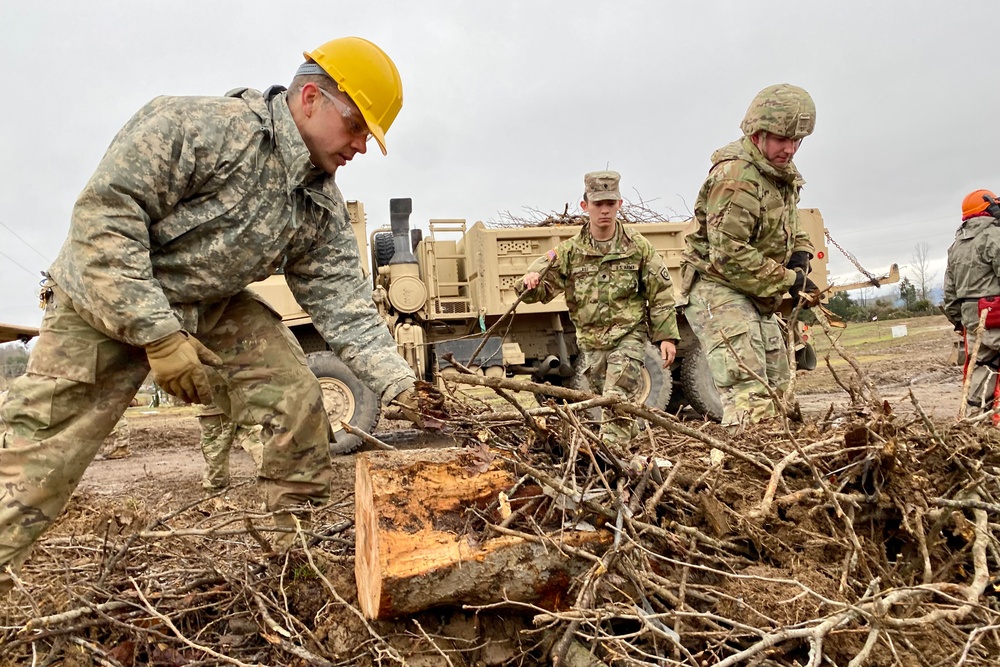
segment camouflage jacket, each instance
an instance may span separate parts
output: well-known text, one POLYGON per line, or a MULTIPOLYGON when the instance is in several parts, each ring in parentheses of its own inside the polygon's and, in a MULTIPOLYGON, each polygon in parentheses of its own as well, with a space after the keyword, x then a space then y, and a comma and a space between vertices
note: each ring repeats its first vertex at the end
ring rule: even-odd
POLYGON ((751 297, 763 312, 774 312, 780 304, 781 298, 795 280, 795 272, 785 267, 793 252, 801 250, 814 254, 814 248, 798 220, 797 204, 799 191, 804 182, 792 163, 779 170, 768 162, 748 137, 715 151, 712 157, 712 168, 698 195, 695 207, 696 230, 686 237, 686 249, 682 262, 682 272, 686 277, 693 268, 702 278, 723 284, 751 297))
MULTIPOLYGON (((617 222, 617 231, 610 250, 604 255, 593 246, 588 224, 583 226, 579 234, 559 244, 555 249, 556 259, 537 287, 530 291, 525 298, 526 302, 549 302, 564 290, 571 320, 575 326, 578 344, 585 350, 612 349, 629 333, 640 330, 654 342, 679 340, 672 283, 665 264, 650 242, 637 232, 627 230, 617 222)), ((529 267, 528 272, 541 272, 549 262, 544 255, 529 267)), ((522 280, 517 283, 517 291, 524 291, 522 280)))
POLYGON ((250 283, 265 278, 283 265, 291 292, 335 352, 373 390, 390 398, 413 382, 413 375, 370 299, 371 287, 363 278, 357 246, 343 198, 333 178, 313 166, 282 92, 268 100, 259 92, 242 88, 225 97, 157 97, 140 110, 118 133, 74 206, 68 237, 49 272, 79 307, 100 320, 109 336, 139 347, 183 328, 197 334, 199 309, 239 293, 250 283))
POLYGON ((955 240, 948 250, 944 282, 944 293, 943 302, 945 313, 952 324, 961 324, 973 331, 978 325, 978 298, 1000 295, 1000 222, 986 214, 967 219, 957 230, 955 240))

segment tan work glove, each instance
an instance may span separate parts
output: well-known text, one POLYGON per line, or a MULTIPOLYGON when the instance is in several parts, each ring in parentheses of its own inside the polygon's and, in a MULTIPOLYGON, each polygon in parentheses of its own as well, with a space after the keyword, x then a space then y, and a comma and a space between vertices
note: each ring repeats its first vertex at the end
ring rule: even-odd
POLYGON ((409 388, 404 390, 392 400, 398 403, 402 412, 407 419, 419 427, 421 426, 424 420, 419 411, 418 396, 415 388, 409 388))
POLYGON ((391 401, 399 406, 405 417, 419 428, 424 429, 437 430, 441 429, 447 416, 444 410, 444 397, 438 389, 427 382, 417 381, 415 387, 404 390, 391 401))
POLYGON ((145 349, 152 373, 157 384, 169 393, 176 396, 189 403, 211 404, 213 400, 213 391, 203 364, 218 365, 224 363, 218 356, 184 331, 179 331, 146 345, 145 349))

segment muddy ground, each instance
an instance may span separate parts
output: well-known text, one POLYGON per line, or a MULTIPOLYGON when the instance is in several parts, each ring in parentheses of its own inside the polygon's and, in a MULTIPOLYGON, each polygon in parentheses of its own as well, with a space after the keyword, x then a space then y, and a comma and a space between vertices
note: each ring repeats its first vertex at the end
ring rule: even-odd
MULTIPOLYGON (((962 389, 961 368, 948 362, 956 336, 943 315, 878 323, 850 324, 847 329, 837 331, 845 349, 857 359, 895 410, 908 413, 913 410, 908 393, 911 389, 918 401, 932 419, 945 420, 957 414, 962 389), (907 328, 906 337, 892 338, 892 328, 902 326, 907 328)), ((102 495, 138 495, 146 498, 167 493, 179 496, 199 493, 203 465, 198 444, 199 428, 193 409, 184 407, 155 410, 137 406, 126 412, 131 430, 132 456, 123 459, 95 461, 88 470, 78 492, 102 495)), ((816 328, 813 333, 819 359, 817 370, 797 372, 796 389, 804 415, 820 416, 833 404, 836 408, 850 404, 848 394, 837 386, 834 373, 847 378, 852 372, 847 362, 832 352, 829 367, 825 358, 831 347, 822 331, 816 328)), ((416 432, 407 430, 405 422, 382 421, 376 434, 400 447, 410 447, 448 444, 445 438, 418 438, 416 432)), ((253 465, 249 455, 239 449, 232 454, 231 470, 234 483, 252 481, 253 465)), ((334 460, 335 479, 345 490, 353 486, 354 456, 342 456, 334 460)))

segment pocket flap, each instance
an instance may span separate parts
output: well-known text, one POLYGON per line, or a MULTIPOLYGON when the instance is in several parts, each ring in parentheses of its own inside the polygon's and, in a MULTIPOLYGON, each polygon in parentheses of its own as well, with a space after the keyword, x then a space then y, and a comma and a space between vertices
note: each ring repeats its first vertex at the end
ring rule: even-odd
POLYGON ((63 335, 58 337, 53 332, 42 330, 30 355, 26 371, 29 374, 65 379, 81 383, 96 384, 97 342, 63 335))
POLYGON ((750 329, 750 323, 744 320, 739 320, 717 328, 712 334, 712 337, 718 341, 707 351, 710 352, 721 347, 725 347, 727 338, 733 346, 736 347, 735 343, 736 339, 743 335, 748 333, 750 329))

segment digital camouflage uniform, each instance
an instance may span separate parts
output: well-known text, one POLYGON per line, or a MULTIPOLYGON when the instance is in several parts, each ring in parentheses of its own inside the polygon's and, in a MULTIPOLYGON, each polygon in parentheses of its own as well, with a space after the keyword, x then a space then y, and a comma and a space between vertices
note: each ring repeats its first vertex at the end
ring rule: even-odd
POLYGON ((290 290, 332 348, 360 379, 387 402, 415 381, 372 303, 343 198, 332 177, 313 166, 282 92, 269 96, 244 88, 225 97, 158 97, 141 109, 119 132, 75 205, 68 237, 51 269, 51 289, 39 335, 24 376, 16 380, 0 412, 6 424, 0 450, 0 566, 22 562, 31 545, 60 512, 86 468, 150 371, 143 345, 184 329, 224 360, 222 366, 206 367, 217 404, 241 423, 263 424, 266 438, 258 478, 268 507, 274 509, 325 501, 330 486, 329 426, 318 385, 300 347, 276 313, 244 288, 283 267, 290 290))
POLYGON ((740 361, 780 394, 788 385, 790 374, 785 344, 774 314, 797 275, 785 266, 795 251, 815 252, 799 222, 797 208, 799 191, 804 182, 791 162, 781 169, 771 166, 747 135, 712 154, 712 169, 700 190, 695 207, 697 229, 686 237, 686 250, 682 262, 683 289, 689 300, 684 312, 701 345, 722 400, 724 425, 740 424, 747 418, 754 422, 779 414, 765 386, 740 365, 740 361))
MULTIPOLYGON (((616 233, 606 254, 595 246, 587 223, 577 235, 559 244, 555 250, 556 258, 535 289, 528 291, 525 302, 548 302, 564 291, 570 317, 576 329, 577 342, 583 356, 583 369, 595 393, 632 400, 639 386, 644 361, 646 341, 679 340, 672 283, 663 260, 649 241, 637 232, 625 229, 621 223, 616 223, 616 233)), ((606 443, 625 447, 639 434, 635 419, 613 417, 612 411, 605 411, 600 435, 606 443)), ((550 261, 544 255, 529 267, 528 272, 542 273, 550 261)), ((517 283, 518 292, 524 289, 523 280, 517 283)))
MULTIPOLYGON (((952 324, 964 326, 969 348, 973 345, 979 324, 978 301, 981 297, 1000 296, 1000 223, 993 217, 984 213, 964 221, 957 231, 955 240, 948 250, 944 284, 944 306, 946 315, 952 324)), ((980 345, 974 364, 970 360, 971 374, 967 403, 976 409, 991 408, 1000 364, 1000 329, 984 329, 980 338, 980 345)))
POLYGON ((262 455, 261 426, 248 426, 234 422, 218 406, 210 405, 197 414, 201 431, 200 443, 205 463, 202 486, 208 492, 215 492, 228 487, 230 483, 230 473, 229 464, 231 447, 234 443, 245 450, 254 460, 255 468, 259 468, 262 455))
POLYGON ((105 440, 101 456, 105 459, 118 459, 127 457, 131 455, 130 444, 130 427, 127 418, 123 414, 105 440))

